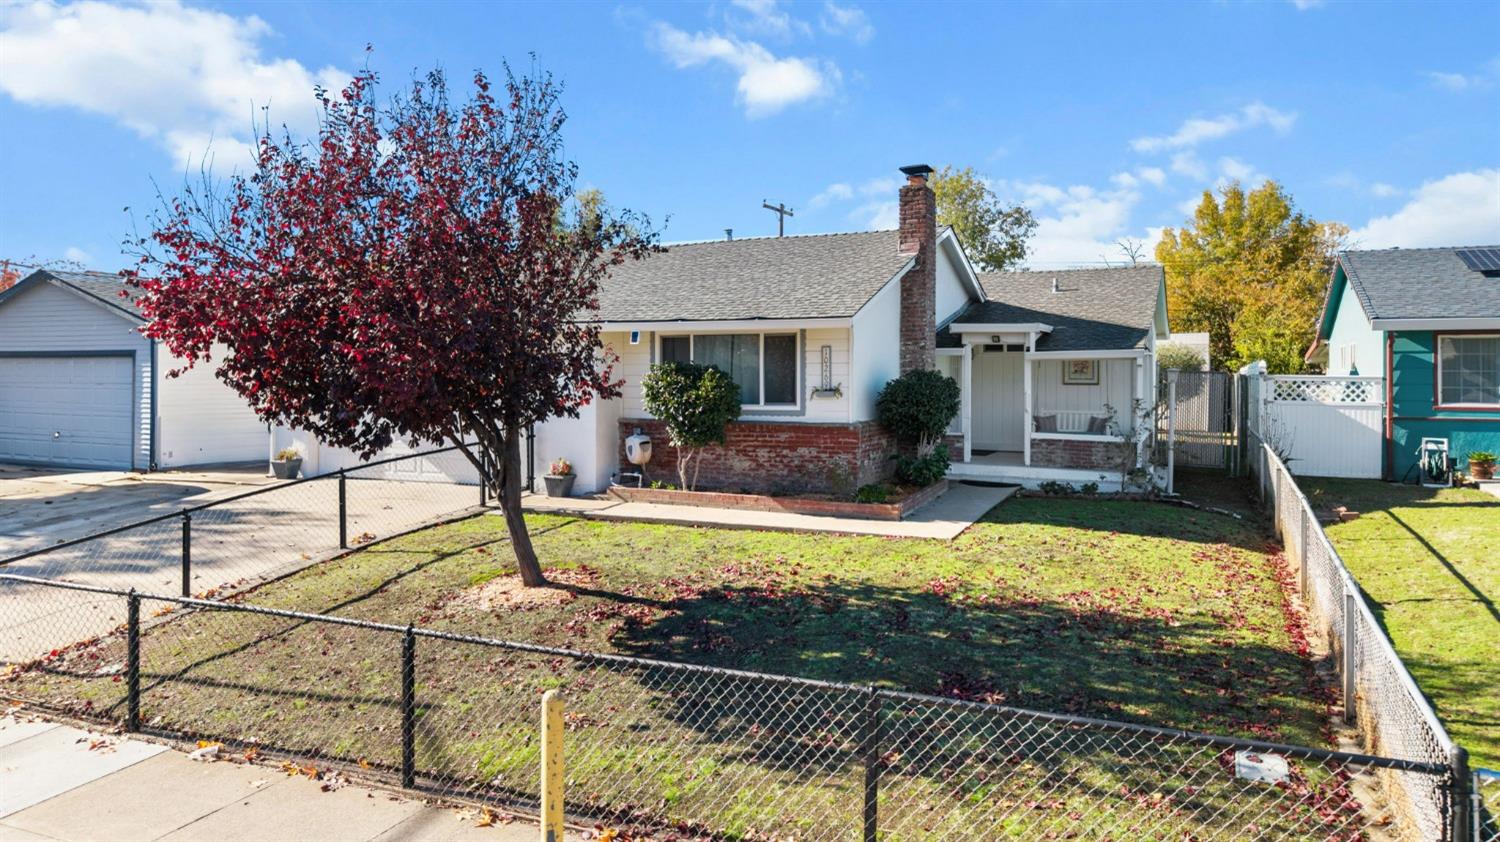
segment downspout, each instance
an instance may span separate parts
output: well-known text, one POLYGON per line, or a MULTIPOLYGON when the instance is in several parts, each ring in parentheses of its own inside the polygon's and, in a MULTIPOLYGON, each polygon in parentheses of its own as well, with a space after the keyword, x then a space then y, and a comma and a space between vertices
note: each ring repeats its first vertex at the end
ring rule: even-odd
POLYGON ((1393 344, 1394 332, 1386 331, 1385 336, 1385 420, 1384 426, 1385 442, 1385 454, 1386 458, 1383 472, 1385 480, 1392 480, 1394 476, 1394 461, 1393 398, 1393 344))
POLYGON ((158 415, 158 393, 160 385, 158 377, 158 342, 154 339, 149 341, 150 346, 149 365, 150 386, 149 405, 149 423, 150 427, 149 444, 148 471, 155 472, 158 468, 158 434, 159 430, 158 415))

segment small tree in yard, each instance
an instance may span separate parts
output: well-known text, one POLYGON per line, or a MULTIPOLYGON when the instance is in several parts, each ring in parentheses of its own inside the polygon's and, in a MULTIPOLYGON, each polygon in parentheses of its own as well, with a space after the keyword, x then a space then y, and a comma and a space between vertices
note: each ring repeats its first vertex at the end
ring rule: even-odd
POLYGON ((877 397, 876 405, 878 422, 904 445, 915 447, 915 456, 901 456, 897 465, 897 479, 916 485, 928 485, 944 477, 950 463, 947 447, 939 447, 948 426, 960 410, 960 387, 952 378, 932 370, 913 370, 887 383, 877 397))
POLYGON ((339 96, 318 90, 323 115, 315 143, 261 135, 254 172, 219 186, 209 180, 164 203, 153 219, 152 234, 136 242, 141 267, 130 274, 149 324, 144 331, 192 364, 207 364, 215 344, 228 346, 214 371, 266 421, 298 427, 367 457, 398 440, 455 444, 497 493, 525 585, 546 584, 522 518, 520 440, 527 428, 554 416, 574 416, 590 401, 617 396, 620 385, 588 315, 597 310, 599 282, 612 266, 654 250, 654 237, 639 218, 567 220, 564 204, 573 193, 577 167, 562 157, 560 90, 550 77, 518 78, 508 70, 498 97, 483 74, 475 74, 473 93, 463 104, 450 103, 445 77, 434 71, 384 108, 376 103, 374 73, 359 73, 339 96))
POLYGON ((724 444, 727 426, 741 415, 740 390, 730 377, 715 367, 678 362, 663 362, 652 365, 642 383, 644 404, 647 411, 663 423, 677 454, 677 468, 681 488, 695 490, 703 447, 724 444), (692 466, 691 482, 688 472, 690 462, 692 466))

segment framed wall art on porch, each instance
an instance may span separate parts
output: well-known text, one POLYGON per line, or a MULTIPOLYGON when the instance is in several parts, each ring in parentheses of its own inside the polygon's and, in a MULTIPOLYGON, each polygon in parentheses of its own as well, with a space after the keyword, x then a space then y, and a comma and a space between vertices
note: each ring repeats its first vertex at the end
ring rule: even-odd
POLYGON ((1062 384, 1067 385, 1099 385, 1099 376, 1098 361, 1090 358, 1085 360, 1067 360, 1062 363, 1062 384))

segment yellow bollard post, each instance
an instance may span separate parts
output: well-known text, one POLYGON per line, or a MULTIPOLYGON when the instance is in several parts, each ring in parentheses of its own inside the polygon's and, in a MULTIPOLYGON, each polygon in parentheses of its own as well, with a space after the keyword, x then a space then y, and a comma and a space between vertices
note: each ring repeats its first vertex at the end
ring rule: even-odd
POLYGON ((551 689, 544 693, 542 699, 542 760, 541 783, 541 842, 563 842, 564 827, 563 784, 563 701, 559 690, 551 689))

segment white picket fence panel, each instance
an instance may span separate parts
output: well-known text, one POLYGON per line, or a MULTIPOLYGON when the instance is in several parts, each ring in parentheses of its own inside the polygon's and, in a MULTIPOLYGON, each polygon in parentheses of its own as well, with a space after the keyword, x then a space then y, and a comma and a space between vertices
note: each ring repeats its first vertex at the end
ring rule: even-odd
POLYGON ((1357 478, 1380 478, 1382 465, 1384 380, 1380 377, 1263 375, 1252 390, 1262 413, 1255 427, 1262 439, 1287 457, 1288 467, 1297 475, 1357 478))

